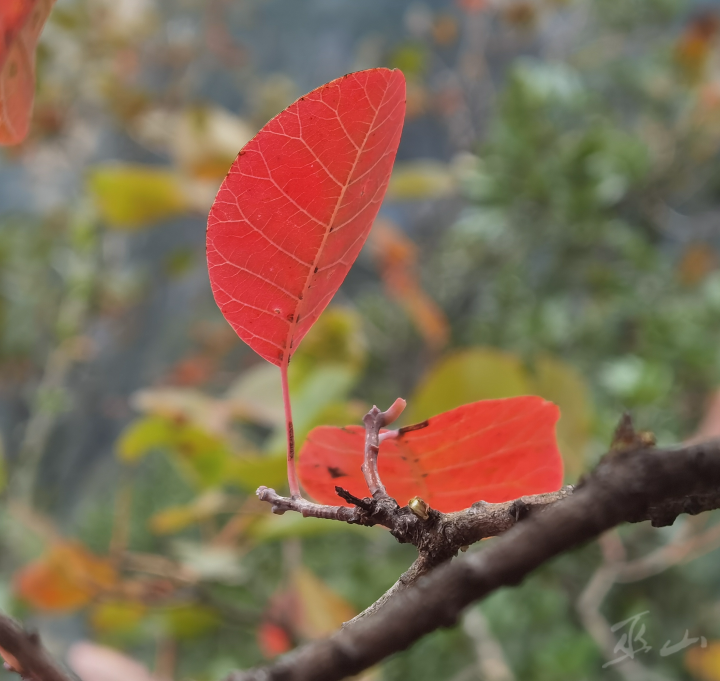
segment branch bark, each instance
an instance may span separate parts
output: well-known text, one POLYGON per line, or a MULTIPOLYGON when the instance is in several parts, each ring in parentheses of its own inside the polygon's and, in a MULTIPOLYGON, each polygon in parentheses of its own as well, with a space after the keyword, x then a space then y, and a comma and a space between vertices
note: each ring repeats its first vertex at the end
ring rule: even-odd
POLYGON ((27 631, 9 617, 0 614, 0 652, 5 662, 5 668, 18 674, 27 681, 71 681, 71 677, 52 658, 44 648, 37 633, 27 631))
POLYGON ((390 599, 384 607, 327 639, 297 649, 269 667, 231 674, 226 681, 335 681, 354 674, 409 646, 421 637, 438 628, 455 624, 466 606, 503 586, 515 586, 529 573, 550 559, 591 539, 619 523, 651 520, 655 526, 670 524, 681 511, 694 513, 718 507, 720 483, 720 442, 716 441, 677 449, 654 449, 646 438, 638 437, 615 446, 588 477, 573 493, 544 511, 516 524, 485 550, 438 568, 411 588, 390 599))

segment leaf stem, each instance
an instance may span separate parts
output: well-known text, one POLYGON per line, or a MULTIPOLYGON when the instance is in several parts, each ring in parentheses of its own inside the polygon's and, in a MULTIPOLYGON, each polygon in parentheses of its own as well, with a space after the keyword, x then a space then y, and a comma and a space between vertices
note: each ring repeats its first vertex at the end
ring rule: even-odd
POLYGON ((284 407, 286 423, 287 445, 287 471, 288 481, 291 498, 296 499, 301 498, 300 490, 295 463, 295 441, 288 380, 288 366, 289 362, 285 360, 280 367, 284 407))

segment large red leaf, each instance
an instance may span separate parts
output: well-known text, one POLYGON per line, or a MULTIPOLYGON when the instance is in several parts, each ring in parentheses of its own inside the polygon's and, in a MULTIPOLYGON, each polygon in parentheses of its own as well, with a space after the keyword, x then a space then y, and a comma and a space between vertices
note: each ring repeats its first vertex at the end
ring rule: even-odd
POLYGON ((34 97, 35 81, 35 50, 41 31, 53 5, 54 0, 0 0, 0 144, 5 145, 17 144, 23 140, 28 132, 34 97))
MULTIPOLYGON (((398 438, 382 441, 379 455, 379 472, 389 494, 403 504, 418 495, 434 508, 444 512, 460 510, 479 500, 501 502, 527 495, 557 490, 562 485, 563 467, 555 436, 555 425, 559 417, 559 409, 553 404, 533 395, 512 398, 474 402, 437 415, 418 426, 402 431, 398 438)), ((300 481, 310 496, 320 503, 333 504, 343 503, 333 490, 338 484, 360 498, 369 494, 360 467, 363 461, 364 429, 357 425, 343 428, 323 426, 311 430, 300 453, 299 470, 300 481)))
POLYGON ((287 360, 339 287, 365 241, 385 193, 400 138, 405 108, 405 79, 399 70, 375 69, 347 75, 308 93, 274 118, 241 151, 220 188, 208 218, 207 253, 211 285, 220 310, 239 336, 264 358, 278 366, 287 360))

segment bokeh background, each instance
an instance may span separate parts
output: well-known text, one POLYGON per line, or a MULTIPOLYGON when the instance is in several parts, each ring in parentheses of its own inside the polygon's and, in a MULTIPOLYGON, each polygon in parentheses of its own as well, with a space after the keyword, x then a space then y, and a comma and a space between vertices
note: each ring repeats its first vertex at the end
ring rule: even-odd
MULTIPOLYGON (((380 528, 356 528, 287 514, 276 518, 253 497, 257 484, 284 485, 284 439, 279 374, 237 339, 212 301, 204 254, 205 221, 212 199, 238 150, 266 121, 302 94, 349 71, 380 66, 400 67, 408 80, 407 119, 390 187, 371 237, 340 291, 294 357, 291 385, 299 440, 315 425, 356 423, 371 403, 386 407, 399 395, 409 399, 407 423, 477 399, 533 393, 557 402, 563 411, 558 433, 568 482, 575 482, 604 452, 623 410, 665 445, 720 434, 720 219, 720 4, 650 0, 57 0, 39 45, 36 108, 28 140, 0 151, 0 419, 3 497, 0 509, 0 607, 38 629, 47 645, 86 681, 122 679, 217 679, 332 631, 390 587, 415 556, 380 528)), ((366 681, 720 679, 720 526, 717 513, 679 520, 671 528, 626 527, 543 568, 518 588, 496 593, 452 629, 440 630, 365 675, 366 681), (643 613, 621 650, 615 646, 630 625, 611 631, 612 625, 643 613), (665 655, 687 632, 692 643, 665 655)))

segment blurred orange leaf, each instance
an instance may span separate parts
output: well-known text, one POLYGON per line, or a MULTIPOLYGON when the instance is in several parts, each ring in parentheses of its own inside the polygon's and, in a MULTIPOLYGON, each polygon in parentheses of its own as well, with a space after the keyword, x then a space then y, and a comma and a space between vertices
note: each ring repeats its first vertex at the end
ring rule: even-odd
POLYGON ((716 268, 718 264, 718 256, 716 252, 710 244, 700 243, 691 243, 684 251, 678 266, 678 275, 682 283, 688 286, 696 285, 702 282, 708 274, 716 268))
POLYGON ((429 346, 434 349, 440 349, 447 343, 449 336, 449 326, 444 313, 422 288, 417 272, 417 246, 388 220, 377 220, 371 235, 374 254, 388 294, 400 302, 429 346))
POLYGON ((14 586, 17 594, 39 610, 60 611, 73 611, 85 606, 98 594, 111 589, 117 585, 118 578, 115 570, 108 559, 98 557, 89 552, 80 543, 69 541, 55 544, 40 558, 20 569, 15 575, 14 586))
POLYGON ((675 60, 684 76, 691 82, 699 80, 704 74, 705 68, 714 42, 720 29, 720 19, 714 10, 706 10, 699 13, 691 20, 678 40, 674 52, 675 60))

